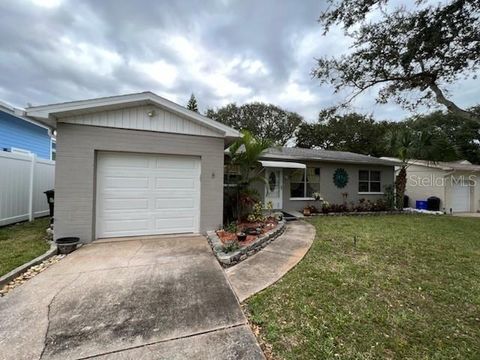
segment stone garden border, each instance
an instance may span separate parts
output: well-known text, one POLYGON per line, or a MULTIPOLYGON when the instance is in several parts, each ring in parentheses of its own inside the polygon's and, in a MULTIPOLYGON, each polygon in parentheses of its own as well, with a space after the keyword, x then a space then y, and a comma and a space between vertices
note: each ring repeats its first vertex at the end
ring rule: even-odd
POLYGON ((207 237, 208 241, 217 259, 223 267, 230 267, 242 261, 259 251, 283 233, 285 229, 286 221, 282 219, 275 228, 266 233, 259 236, 257 240, 245 247, 229 253, 225 253, 224 250, 223 244, 218 236, 217 237, 216 231, 207 231, 207 237))

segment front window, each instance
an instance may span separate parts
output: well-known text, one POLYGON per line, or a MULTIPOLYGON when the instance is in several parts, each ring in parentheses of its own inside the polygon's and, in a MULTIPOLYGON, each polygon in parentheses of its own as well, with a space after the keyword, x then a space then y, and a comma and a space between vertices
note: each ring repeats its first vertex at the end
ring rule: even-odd
POLYGON ((359 170, 359 193, 377 193, 381 192, 381 171, 365 170, 359 170))
POLYGON ((54 140, 52 140, 51 149, 51 160, 56 160, 56 141, 54 140))
POLYGON ((312 198, 314 192, 320 192, 320 168, 309 167, 305 169, 298 169, 291 172, 290 179, 290 198, 312 198))

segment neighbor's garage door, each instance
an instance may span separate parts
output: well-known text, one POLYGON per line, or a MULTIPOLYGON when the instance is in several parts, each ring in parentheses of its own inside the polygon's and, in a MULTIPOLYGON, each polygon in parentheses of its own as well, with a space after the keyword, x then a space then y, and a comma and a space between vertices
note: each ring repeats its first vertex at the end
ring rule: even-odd
POLYGON ((470 188, 469 183, 465 181, 465 182, 452 183, 452 210, 455 212, 470 212, 470 188))
POLYGON ((200 159, 195 157, 104 152, 99 152, 97 158, 96 238, 125 236, 182 233, 194 233, 199 232, 200 174, 200 159))

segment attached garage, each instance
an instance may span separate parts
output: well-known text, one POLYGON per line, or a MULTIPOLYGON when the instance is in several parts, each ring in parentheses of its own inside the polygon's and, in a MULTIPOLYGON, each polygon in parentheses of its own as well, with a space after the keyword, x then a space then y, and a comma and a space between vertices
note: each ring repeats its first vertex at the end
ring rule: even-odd
POLYGON ((76 236, 86 243, 99 238, 187 233, 202 233, 217 227, 222 223, 223 211, 223 171, 224 149, 241 135, 237 131, 149 92, 27 108, 27 115, 57 128, 57 150, 55 184, 55 237, 76 236))
POLYGON ((200 211, 200 158, 187 156, 138 154, 132 153, 99 152, 97 156, 96 225, 97 238, 178 233, 199 233, 200 211))

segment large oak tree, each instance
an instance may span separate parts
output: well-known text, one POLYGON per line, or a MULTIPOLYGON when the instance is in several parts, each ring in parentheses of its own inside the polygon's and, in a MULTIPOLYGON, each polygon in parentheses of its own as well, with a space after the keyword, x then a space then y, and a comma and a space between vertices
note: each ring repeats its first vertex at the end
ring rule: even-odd
POLYGON ((285 145, 290 139, 294 138, 300 124, 303 123, 303 119, 299 114, 282 109, 274 105, 256 102, 238 106, 232 103, 215 110, 211 109, 207 109, 206 116, 212 119, 239 130, 247 130, 256 137, 263 140, 269 140, 278 145, 285 145))
POLYGON ((332 84, 337 92, 347 89, 353 89, 352 93, 342 105, 348 104, 353 98, 369 89, 378 91, 377 102, 384 103, 392 99, 407 108, 411 109, 421 104, 429 106, 435 102, 446 107, 448 111, 464 118, 480 121, 478 115, 462 108, 453 102, 447 91, 449 85, 462 78, 474 77, 480 65, 480 0, 425 1, 418 0, 409 8, 404 6, 396 7, 387 0, 329 0, 330 6, 320 17, 319 21, 327 32, 335 25, 342 27, 345 33, 352 41, 351 51, 339 57, 325 57, 318 59, 318 64, 313 74, 324 83, 332 84))
POLYGON ((304 123, 300 127, 296 137, 296 146, 304 148, 321 148, 327 150, 346 151, 375 156, 385 156, 386 142, 385 144, 386 133, 400 124, 385 122, 387 121, 377 122, 371 117, 356 113, 350 113, 342 115, 335 114, 327 111, 322 111, 319 115, 319 121, 316 123, 304 123))

